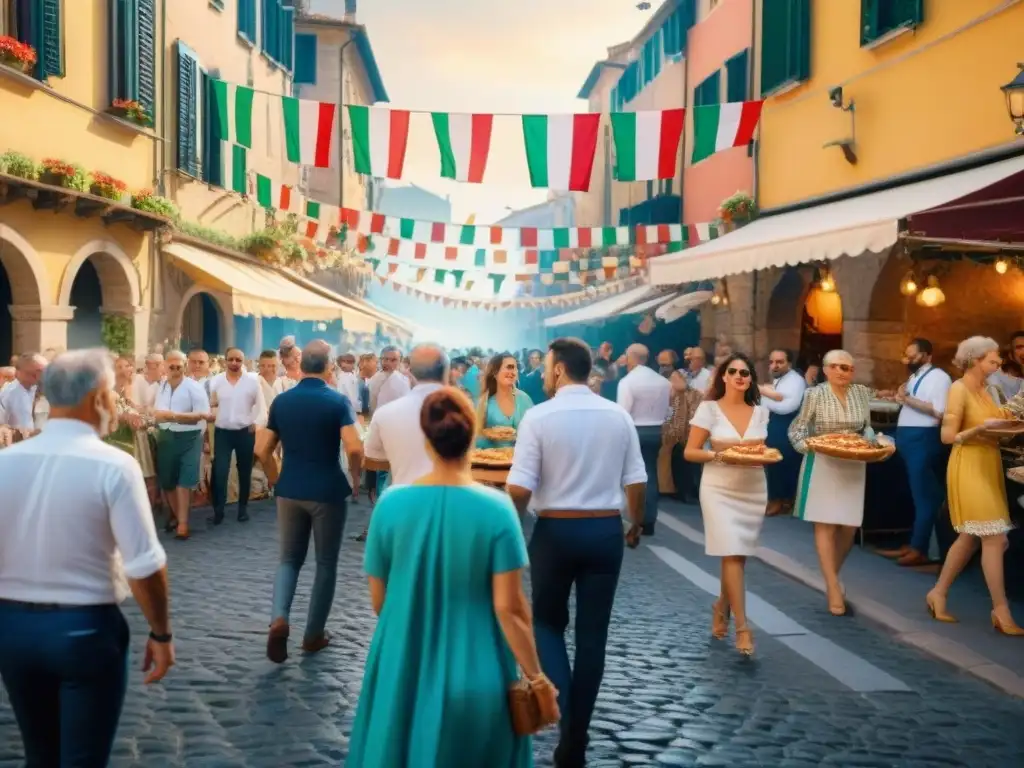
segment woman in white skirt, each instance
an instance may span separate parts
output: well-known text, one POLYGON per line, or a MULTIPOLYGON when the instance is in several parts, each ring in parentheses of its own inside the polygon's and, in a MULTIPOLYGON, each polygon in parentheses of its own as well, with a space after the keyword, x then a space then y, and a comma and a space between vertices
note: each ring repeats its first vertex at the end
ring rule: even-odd
POLYGON ((874 391, 868 387, 853 383, 854 363, 852 356, 844 350, 832 350, 822 359, 826 382, 806 389, 801 411, 789 427, 789 438, 795 450, 804 455, 798 482, 798 492, 794 516, 815 524, 815 544, 826 587, 829 611, 837 617, 850 613, 839 578, 839 573, 853 545, 857 529, 862 525, 865 494, 866 466, 864 462, 834 458, 808 451, 807 438, 824 434, 856 433, 873 440, 874 435, 870 425, 870 402, 874 391))
POLYGON ((731 466, 721 462, 721 452, 734 445, 765 443, 770 412, 762 405, 755 370, 747 357, 741 354, 729 354, 716 370, 707 398, 698 406, 690 421, 690 431, 684 455, 686 461, 705 465, 701 477, 699 495, 704 525, 706 555, 721 557, 720 596, 713 606, 712 636, 722 640, 728 635, 730 611, 735 618, 736 649, 748 657, 754 653, 753 636, 746 622, 744 573, 746 558, 755 553, 767 503, 767 485, 763 467, 731 466))

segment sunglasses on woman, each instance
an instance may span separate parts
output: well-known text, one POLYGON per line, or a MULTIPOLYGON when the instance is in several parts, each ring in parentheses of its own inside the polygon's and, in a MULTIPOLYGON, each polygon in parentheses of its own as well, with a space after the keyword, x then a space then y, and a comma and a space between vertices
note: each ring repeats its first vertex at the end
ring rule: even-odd
POLYGON ((831 368, 836 369, 844 373, 849 373, 853 371, 853 366, 848 364, 833 363, 828 366, 831 368))
POLYGON ((746 369, 728 368, 726 373, 731 376, 739 376, 742 378, 747 378, 751 376, 750 371, 746 369))

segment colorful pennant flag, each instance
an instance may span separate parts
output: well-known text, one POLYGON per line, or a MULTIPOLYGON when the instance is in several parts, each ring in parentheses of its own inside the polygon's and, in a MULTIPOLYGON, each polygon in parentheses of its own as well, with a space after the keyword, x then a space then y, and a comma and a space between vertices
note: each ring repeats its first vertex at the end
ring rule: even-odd
POLYGON ((685 109, 670 109, 661 111, 619 112, 611 114, 611 123, 616 154, 615 179, 622 181, 638 181, 676 178, 676 162, 685 119, 685 109))
POLYGON ((762 111, 763 101, 746 101, 704 106, 694 108, 694 144, 691 162, 695 164, 717 152, 746 145, 752 140, 762 111))
POLYGON ((282 211, 293 211, 293 207, 297 208, 300 199, 291 186, 283 184, 261 174, 256 174, 256 196, 258 204, 262 207, 282 211))
POLYGON ((253 111, 254 89, 230 83, 213 78, 210 82, 213 94, 212 105, 213 114, 212 118, 216 138, 223 142, 233 143, 248 148, 253 147, 253 111))
POLYGON ((248 195, 247 158, 247 151, 245 147, 237 144, 221 141, 220 146, 221 172, 221 180, 225 188, 242 195, 248 195))
POLYGON ((434 112, 431 116, 434 130, 440 152, 442 177, 470 183, 482 183, 488 158, 493 122, 493 115, 434 112))
POLYGON ((403 170, 408 138, 410 115, 409 111, 358 105, 348 105, 352 131, 355 170, 359 173, 379 178, 401 179, 403 170))
POLYGON ((588 191, 590 183, 600 124, 600 113, 580 114, 522 115, 522 123, 528 164, 532 186, 549 188, 558 191, 588 191))
POLYGON ((282 97, 286 151, 288 162, 321 168, 331 167, 331 150, 333 134, 336 121, 336 104, 302 99, 291 97, 282 97))

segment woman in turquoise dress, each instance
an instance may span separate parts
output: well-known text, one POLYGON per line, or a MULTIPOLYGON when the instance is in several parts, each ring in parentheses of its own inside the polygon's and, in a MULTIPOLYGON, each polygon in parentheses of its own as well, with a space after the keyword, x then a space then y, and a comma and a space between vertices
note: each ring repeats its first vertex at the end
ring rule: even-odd
POLYGON ((507 496, 473 482, 468 457, 475 431, 475 416, 469 399, 452 387, 428 395, 420 420, 435 467, 414 485, 389 488, 379 499, 371 520, 366 546, 365 563, 373 606, 379 618, 367 659, 346 768, 529 768, 533 765, 531 737, 516 736, 512 728, 507 689, 518 679, 517 666, 532 683, 549 722, 557 721, 557 692, 540 670, 529 607, 522 585, 522 573, 528 562, 525 541, 515 509, 507 496))
MULTIPOLYGON (((515 358, 506 353, 492 357, 486 367, 477 410, 477 424, 480 431, 495 427, 510 427, 517 430, 527 410, 535 404, 528 395, 517 387, 519 373, 518 364, 515 358)), ((509 447, 514 445, 515 440, 493 441, 481 436, 477 440, 477 448, 509 447)))

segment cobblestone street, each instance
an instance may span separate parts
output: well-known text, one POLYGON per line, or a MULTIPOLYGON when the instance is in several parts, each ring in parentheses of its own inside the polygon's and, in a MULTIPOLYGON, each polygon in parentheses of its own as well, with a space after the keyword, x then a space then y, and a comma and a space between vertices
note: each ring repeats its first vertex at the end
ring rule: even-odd
MULTIPOLYGON (((664 526, 658 535, 627 556, 617 602, 606 675, 592 731, 591 768, 631 765, 811 768, 818 766, 1007 768, 1020 764, 1024 753, 1024 704, 895 641, 862 619, 829 617, 820 595, 751 560, 748 571, 757 660, 744 662, 730 645, 709 640, 710 594, 717 565, 696 546, 664 526)), ((220 529, 197 533, 187 544, 168 540, 178 665, 163 683, 144 689, 138 669, 145 627, 133 605, 127 609, 133 626, 133 673, 113 759, 113 766, 263 767, 343 765, 366 652, 375 625, 361 568, 362 546, 350 539, 365 522, 366 506, 355 507, 348 523, 335 606, 329 625, 336 638, 329 649, 314 657, 302 658, 292 640, 292 659, 278 668, 263 657, 277 542, 272 508, 267 502, 254 506, 252 521, 243 527, 230 518, 220 529)), ((0 706, 0 766, 20 766, 20 741, 10 708, 0 706)), ((300 635, 313 568, 311 557, 302 577, 293 615, 293 636, 300 635)), ((553 736, 547 733, 536 741, 537 765, 549 767, 553 736)))

